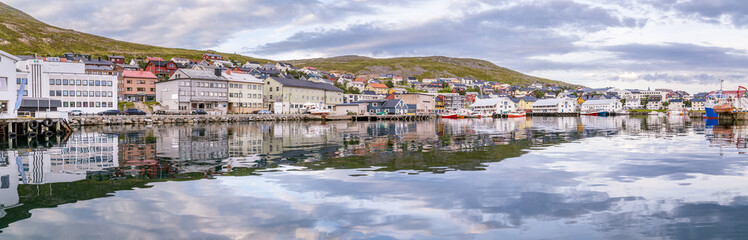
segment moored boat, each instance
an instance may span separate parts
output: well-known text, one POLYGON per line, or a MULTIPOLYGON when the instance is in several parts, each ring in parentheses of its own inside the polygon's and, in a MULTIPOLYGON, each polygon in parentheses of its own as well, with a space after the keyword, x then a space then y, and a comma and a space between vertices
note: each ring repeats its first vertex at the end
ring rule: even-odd
POLYGON ((522 111, 513 111, 515 112, 511 112, 507 113, 507 117, 510 118, 517 118, 526 117, 526 112, 522 111))

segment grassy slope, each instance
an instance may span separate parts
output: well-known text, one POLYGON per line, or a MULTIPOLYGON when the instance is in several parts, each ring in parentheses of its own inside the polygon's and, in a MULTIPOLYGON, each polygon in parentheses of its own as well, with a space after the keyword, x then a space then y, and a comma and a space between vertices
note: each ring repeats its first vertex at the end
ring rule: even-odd
POLYGON ((370 74, 377 75, 380 73, 389 73, 422 78, 453 77, 471 77, 477 79, 495 81, 512 84, 529 83, 550 83, 562 85, 571 85, 566 83, 527 75, 505 68, 497 66, 490 62, 482 60, 465 58, 452 58, 439 56, 425 57, 376 58, 372 58, 357 56, 342 56, 340 57, 297 60, 288 61, 298 65, 310 66, 326 70, 338 70, 358 74, 370 74))
MULTIPOLYGON (((0 49, 15 55, 28 55, 37 54, 41 56, 59 56, 66 52, 75 52, 91 54, 96 57, 114 54, 124 56, 128 58, 143 58, 147 56, 156 56, 168 59, 172 57, 182 57, 194 59, 200 59, 205 51, 174 48, 159 47, 121 41, 51 26, 38 20, 23 12, 4 4, 0 2, 0 49)), ((526 75, 512 70, 497 66, 487 61, 472 59, 437 57, 412 57, 379 59, 354 56, 343 56, 331 58, 289 61, 297 65, 311 66, 330 71, 336 70, 360 74, 369 74, 390 73, 423 78, 446 77, 472 77, 477 79, 490 80, 513 84, 541 82, 569 85, 565 83, 526 75)), ((254 58, 235 54, 219 53, 226 58, 240 62, 255 61, 262 63, 275 62, 271 60, 254 58)))

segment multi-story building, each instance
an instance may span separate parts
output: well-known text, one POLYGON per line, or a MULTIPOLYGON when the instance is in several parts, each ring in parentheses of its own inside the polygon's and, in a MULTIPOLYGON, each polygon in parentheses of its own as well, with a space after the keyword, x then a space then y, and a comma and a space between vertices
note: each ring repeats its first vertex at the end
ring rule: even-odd
POLYGON ((107 57, 109 61, 115 64, 125 64, 125 57, 123 56, 111 55, 107 56, 107 57))
POLYGON ((663 109, 663 106, 662 101, 658 98, 649 98, 646 104, 646 108, 650 110, 659 110, 663 109))
POLYGON ((365 90, 369 91, 373 91, 377 94, 381 94, 384 95, 388 94, 388 88, 385 84, 377 83, 369 83, 368 86, 365 87, 365 90))
MULTIPOLYGON (((85 113, 93 113, 116 108, 117 106, 116 86, 117 76, 111 75, 85 74, 85 64, 74 62, 52 62, 34 59, 21 61, 16 64, 18 74, 16 83, 19 88, 23 79, 28 79, 28 84, 24 84, 23 95, 33 99, 49 99, 48 103, 43 104, 39 103, 40 107, 44 105, 51 105, 61 111, 81 110, 85 113), (61 101, 53 104, 54 100, 61 101)), ((26 106, 32 108, 34 106, 26 106)))
POLYGON ((588 100, 581 104, 581 108, 580 108, 582 112, 597 112, 601 111, 612 112, 617 112, 623 108, 620 100, 616 99, 597 99, 595 100, 588 100))
POLYGON ((431 114, 435 113, 435 96, 430 94, 418 93, 405 93, 403 94, 394 94, 386 98, 391 99, 401 99, 408 105, 415 105, 416 107, 415 112, 419 114, 431 114))
POLYGON ((269 77, 264 80, 263 95, 264 109, 271 109, 277 113, 302 113, 305 109, 304 104, 315 104, 325 106, 330 110, 333 106, 343 102, 343 90, 340 89, 330 84, 294 79, 269 77))
POLYGON ((485 113, 505 113, 512 112, 517 110, 517 105, 510 99, 505 97, 496 98, 479 99, 469 106, 474 111, 482 112, 485 113))
POLYGON ((460 95, 455 93, 456 94, 442 94, 444 101, 444 107, 446 111, 455 110, 461 109, 466 107, 466 98, 464 95, 460 95))
POLYGON ((695 98, 691 100, 691 109, 697 111, 704 111, 705 109, 705 99, 703 98, 695 98))
POLYGON ((155 101, 156 93, 156 82, 159 78, 150 72, 141 70, 136 71, 126 70, 123 73, 123 81, 121 95, 119 97, 124 100, 131 101, 155 101))
POLYGON ((262 97, 263 91, 263 81, 249 74, 234 73, 230 70, 228 70, 222 75, 228 80, 228 104, 227 113, 252 113, 253 111, 263 109, 262 105, 263 101, 262 97))
POLYGON ((177 64, 171 61, 164 61, 150 60, 145 67, 145 70, 150 72, 157 76, 160 79, 168 79, 178 69, 177 64))
POLYGON ((384 95, 378 95, 375 93, 371 91, 365 91, 361 94, 344 94, 344 98, 343 102, 346 103, 350 103, 358 101, 371 100, 379 100, 384 99, 387 97, 384 95))
POLYGON ((670 101, 669 99, 668 110, 675 111, 679 111, 684 109, 685 108, 684 101, 681 99, 671 99, 670 101))
POLYGON ((540 99, 532 104, 532 113, 572 113, 576 111, 576 106, 577 104, 576 99, 563 97, 565 98, 545 99, 540 99))
POLYGON ((202 57, 202 60, 223 60, 222 56, 218 54, 208 53, 204 53, 202 57))
POLYGON ((156 101, 160 102, 162 107, 166 110, 188 112, 197 109, 225 114, 227 110, 228 100, 228 82, 222 75, 221 70, 210 71, 206 71, 187 69, 179 69, 167 80, 161 81, 156 83, 156 101))
MULTIPOLYGON (((17 86, 13 82, 17 80, 16 73, 16 62, 20 60, 19 58, 0 50, 0 119, 5 118, 14 118, 17 116, 15 109, 17 97, 17 86)), ((18 81, 22 81, 20 78, 18 81)))

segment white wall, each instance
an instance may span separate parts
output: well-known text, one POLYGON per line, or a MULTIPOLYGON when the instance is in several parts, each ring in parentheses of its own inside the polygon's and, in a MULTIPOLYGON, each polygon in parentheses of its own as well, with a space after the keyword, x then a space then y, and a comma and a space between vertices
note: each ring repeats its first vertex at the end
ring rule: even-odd
POLYGON ((15 82, 17 77, 16 70, 16 62, 18 59, 4 52, 0 51, 0 101, 7 101, 7 111, 0 112, 0 118, 12 118, 16 116, 16 112, 14 110, 16 102, 17 94, 17 90, 15 82))

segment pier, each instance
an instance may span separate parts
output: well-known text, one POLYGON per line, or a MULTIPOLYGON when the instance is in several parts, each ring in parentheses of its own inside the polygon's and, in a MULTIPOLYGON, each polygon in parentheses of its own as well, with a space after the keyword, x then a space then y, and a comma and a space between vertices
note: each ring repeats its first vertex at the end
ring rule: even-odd
POLYGON ((43 145, 51 145, 56 142, 64 142, 73 131, 72 127, 68 123, 65 119, 55 118, 13 118, 11 119, 0 119, 0 147, 21 147, 25 146, 34 148, 43 145))

